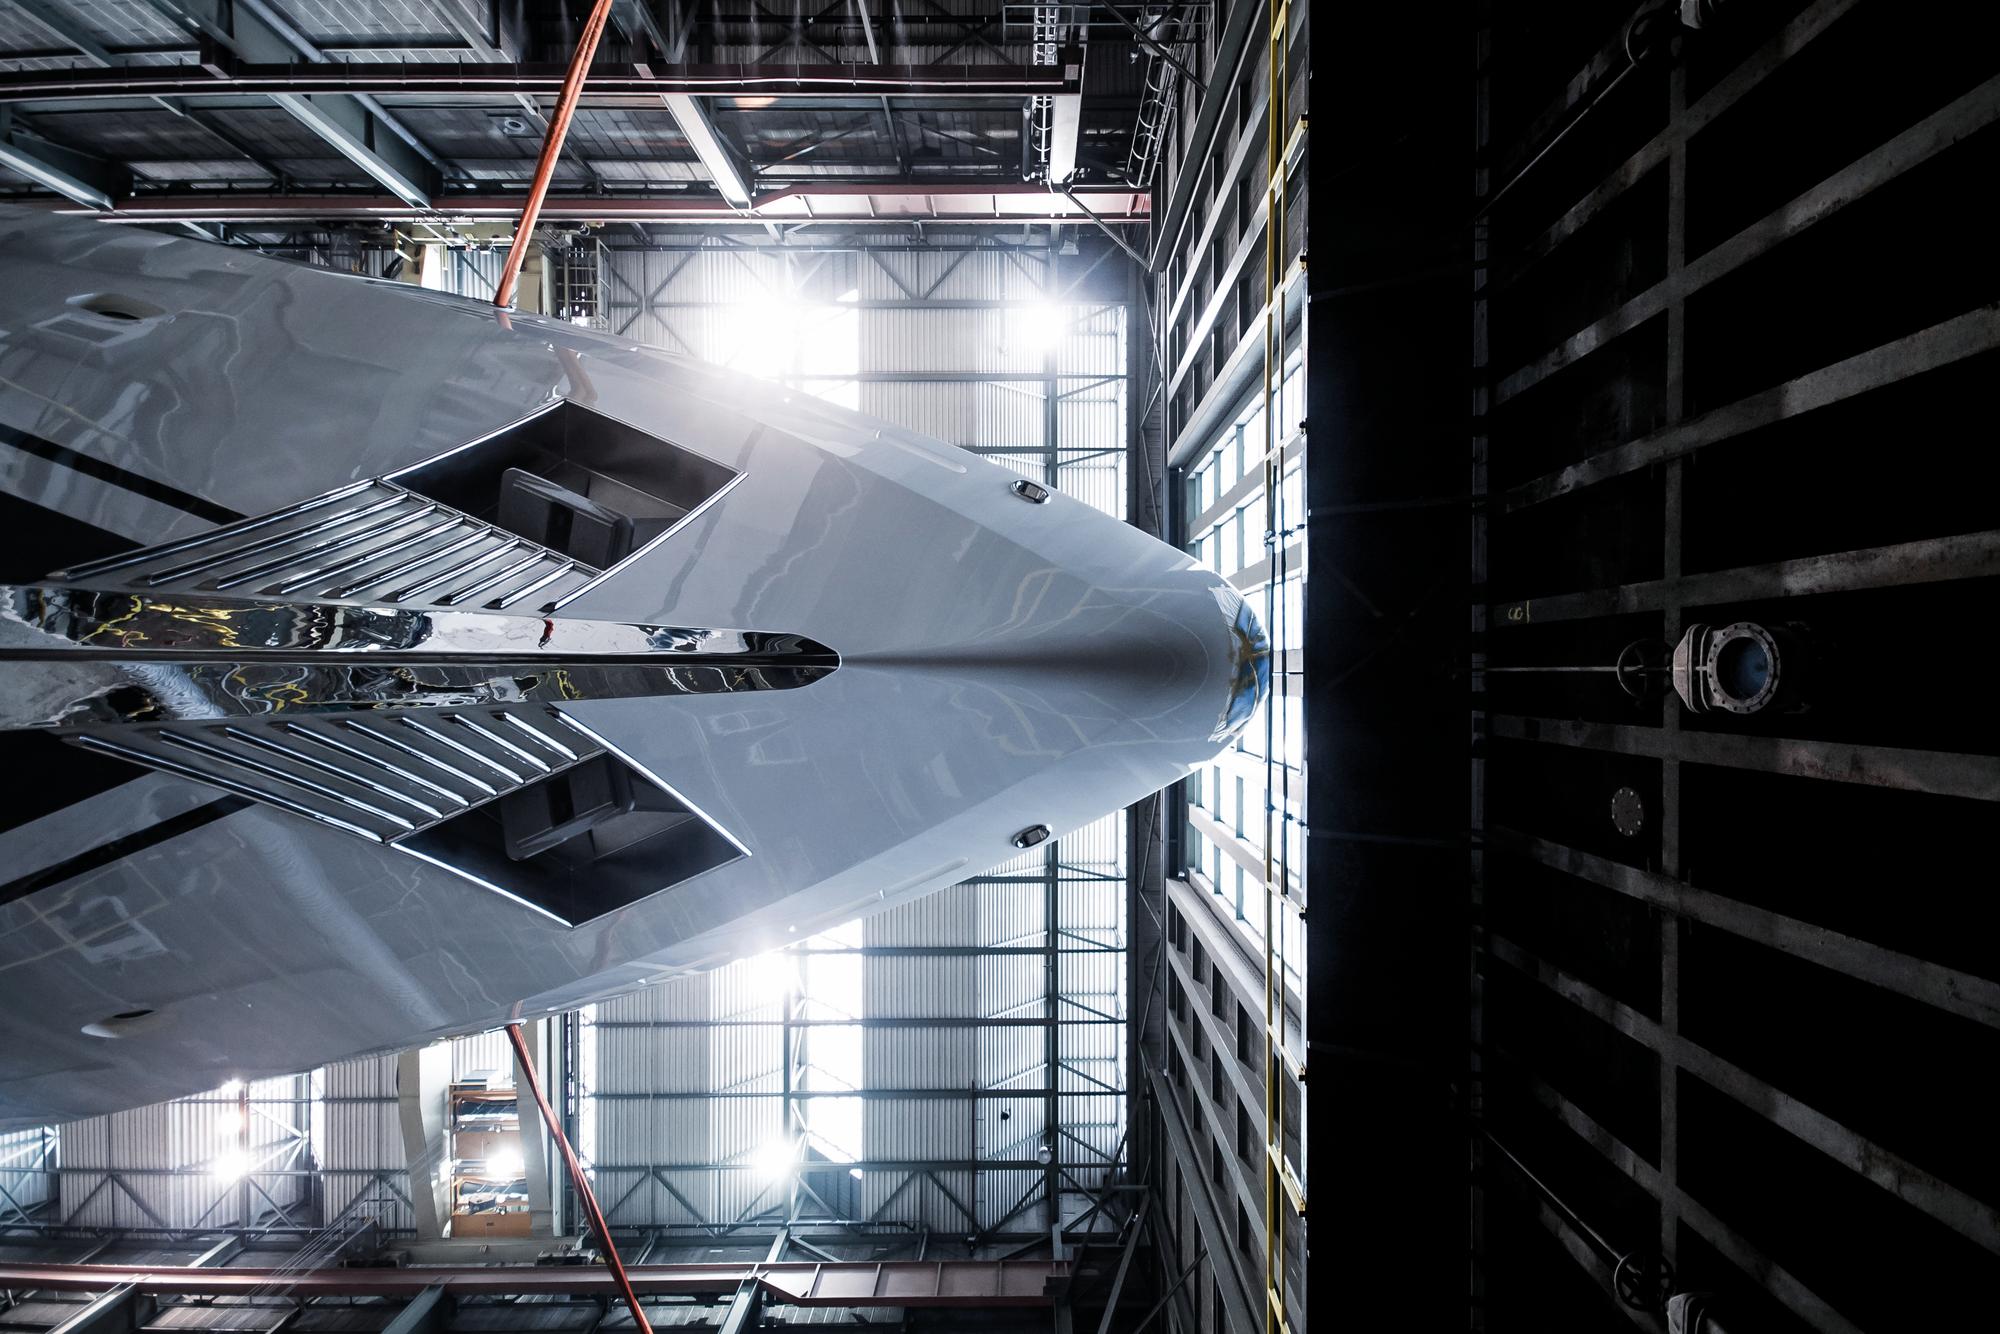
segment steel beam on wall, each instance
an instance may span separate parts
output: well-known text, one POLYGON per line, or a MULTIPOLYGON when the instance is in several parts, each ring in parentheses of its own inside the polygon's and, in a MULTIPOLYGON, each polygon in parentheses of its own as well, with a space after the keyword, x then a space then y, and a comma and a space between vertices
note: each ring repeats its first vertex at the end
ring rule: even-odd
MULTIPOLYGON (((1961 809, 1959 829, 2000 798, 2000 768, 1982 731, 1813 726, 1853 701, 1834 699, 1803 727, 1790 718, 1693 720, 1671 694, 1600 728, 1573 702, 1507 706, 1480 681, 1486 653, 1508 666, 1536 635, 1584 641, 1628 617, 1667 645, 1718 605, 1765 602, 1759 618, 1866 601, 1885 623, 1937 604, 1918 584, 1967 600, 2000 569, 2000 536, 1987 517, 1930 524, 1901 517, 1884 546, 1832 525, 1782 547, 1715 558, 1703 509, 1716 476, 1809 434, 1800 472, 1839 472, 1843 435, 1881 406, 1946 436, 1958 429, 1947 386, 2000 346, 1982 252, 1959 301, 1915 298, 1912 318, 1872 316, 1884 279, 1850 257, 1951 245, 1936 208, 1912 208, 1928 184, 1984 178, 2000 100, 1990 61, 1916 94, 1884 88, 1865 134, 1835 134, 1787 199, 1725 235, 1689 236, 1722 214, 1746 167, 1707 169, 1712 145, 1811 117, 1827 94, 1814 87, 1844 55, 1896 69, 1896 43, 1927 47, 1933 32, 1885 2, 1816 0, 1716 37, 1693 30, 1603 129, 1633 151, 1610 169, 1548 163, 1543 199, 1476 231, 1474 448, 1479 562, 1473 567, 1475 775, 1495 774, 1493 811, 1479 799, 1474 895, 1517 906, 1524 885, 1566 894, 1567 912, 1632 924, 1607 931, 1638 965, 1628 981, 1600 976, 1532 921, 1481 920, 1475 928, 1476 987, 1494 1003, 1475 1012, 1474 1102, 1495 1120, 1546 1117, 1536 1172, 1595 1152, 1644 1192, 1649 1248, 1717 1292, 1717 1315, 1751 1324, 1764 1297, 1816 1329, 1926 1325, 1981 1284, 1828 1260, 1797 1238, 1818 1227, 1899 1243, 1936 1223, 1986 1252, 1944 1264, 1965 1271, 2000 1250, 2000 1219, 1943 1127, 1900 1127, 1840 1084, 1774 1059, 1757 1039, 1697 1018, 1691 1041, 1681 1014, 1781 966, 1829 992, 1868 998, 1840 1020, 1843 1065, 1866 1072, 1869 1048, 1938 1043, 1915 1059, 1942 1068, 1959 1060, 1921 1005, 1991 1029, 2000 1019, 1994 982, 1955 966, 1934 922, 1922 933, 1872 877, 1806 873, 1811 898, 1779 898, 1716 865, 1804 850, 1781 822, 1736 831, 1694 794, 1729 782, 1791 793, 1801 812, 1845 810, 1849 827, 1802 839, 1887 840, 1912 883, 1924 880, 1923 842, 1872 828, 1857 812, 1961 809), (1502 768, 1528 752, 1580 766, 1616 763, 1649 777, 1644 855, 1598 846, 1585 829, 1540 823, 1569 793, 1498 815, 1502 768), (1734 379, 1711 374, 1724 331, 1760 318, 1764 299, 1744 294, 1772 272, 1839 289, 1850 327, 1818 352, 1734 379), (1508 342, 1555 272, 1609 241, 1654 253, 1656 268, 1594 311, 1508 342), (1547 1016, 1589 1015, 1577 1031, 1639 1049, 1641 1078, 1603 1084, 1633 1102, 1619 1113, 1550 1054, 1532 1052, 1507 998, 1524 995, 1547 1016), (1551 581, 1554 598, 1495 598, 1575 515, 1646 535, 1588 575, 1551 581), (1614 431, 1578 430, 1563 452, 1523 469, 1518 421, 1589 382, 1604 404, 1641 396, 1649 409, 1614 431), (1730 1197, 1714 1183, 1790 1151, 1786 1137, 1810 1148, 1780 1206, 1711 1209, 1730 1197), (1737 1160, 1700 1109, 1720 1105, 1772 1137, 1758 1161, 1737 1160)), ((1499 175, 1547 156, 1552 130, 1626 59, 1615 42, 1578 72, 1548 112, 1486 150, 1499 175)), ((1495 34, 1481 33, 1481 133, 1500 122, 1487 81, 1512 77, 1495 34)), ((1887 470, 1949 489, 1952 473, 1919 444, 1887 470)), ((1736 495, 1782 510, 1793 490, 1752 470, 1736 495)), ((1938 281, 1896 266, 1888 280, 1900 301, 1938 281)), ((1895 512, 1896 496, 1857 501, 1869 513, 1895 512)), ((1960 1246, 1939 1230, 1911 1252, 1960 1246)), ((1504 191, 1481 179, 1482 219, 1504 191)), ((1582 1256, 1605 1289, 1602 1262, 1582 1256)))
POLYGON ((1212 68, 1230 72, 1232 78, 1215 80, 1202 96, 1193 125, 1188 133, 1180 169, 1172 180, 1151 258, 1151 268, 1156 273, 1164 272, 1169 257, 1181 243, 1180 234, 1225 109, 1233 99, 1236 81, 1243 76, 1237 72, 1250 36, 1266 12, 1266 0, 1241 0, 1230 7, 1214 53, 1212 68))
POLYGON ((1236 1266, 1227 1258, 1235 1254, 1234 1228, 1226 1225, 1209 1190, 1207 1173, 1165 1073, 1157 1068, 1149 1070, 1150 1092, 1163 1145, 1185 1187, 1183 1194, 1190 1208, 1214 1281, 1214 1292, 1220 1306, 1215 1328, 1241 1334, 1262 1328, 1262 1321, 1255 1318, 1262 1305, 1252 1305, 1249 1291, 1236 1266))

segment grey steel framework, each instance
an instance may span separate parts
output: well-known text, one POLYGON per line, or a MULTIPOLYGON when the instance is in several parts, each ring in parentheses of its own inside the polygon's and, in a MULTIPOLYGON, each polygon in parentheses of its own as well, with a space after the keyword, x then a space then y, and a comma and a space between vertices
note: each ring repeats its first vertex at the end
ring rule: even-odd
MULTIPOLYGON (((1480 1292, 1494 1327, 1535 1316, 1661 1327, 1647 1301, 1610 1297, 1614 1278, 1714 1292, 1728 1326, 1895 1330, 1952 1323, 1983 1304, 2000 1269, 2000 1223, 1989 1117, 1956 1109, 2000 1046, 1990 898, 1963 878, 1991 840, 2000 740, 1954 691, 1917 699, 1864 666, 1877 630, 1954 621, 1989 600, 2000 539, 1989 452, 1953 442, 1963 423, 1990 435, 2000 269, 1962 204, 1993 178, 2000 95, 1990 12, 1850 0, 1778 6, 1717 6, 1669 47, 1647 33, 1663 16, 1605 11, 1555 42, 1545 6, 1491 3, 1479 36, 1481 165, 1477 198, 1474 657, 1479 837, 1475 845, 1474 1184, 1480 1292), (1671 644, 1691 622, 1720 618, 1811 627, 1818 697, 1811 713, 1752 719, 1687 714, 1669 691, 1632 706, 1601 671, 1629 640, 1671 644)), ((1939 661, 1977 651, 1946 627, 1939 661)))
MULTIPOLYGON (((651 222, 771 219, 773 226, 874 218, 1145 220, 1147 151, 1134 143, 1159 141, 1161 96, 1207 28, 1208 4, 1016 6, 997 0, 922 0, 921 4, 833 3, 778 12, 756 0, 623 0, 615 9, 544 216, 552 223, 623 219, 642 232, 651 222)), ((53 196, 116 220, 178 224, 215 238, 254 239, 257 223, 396 222, 420 237, 466 240, 473 221, 512 222, 575 33, 561 4, 420 0, 393 6, 338 6, 314 0, 30 0, 0 19, 0 189, 53 196)))

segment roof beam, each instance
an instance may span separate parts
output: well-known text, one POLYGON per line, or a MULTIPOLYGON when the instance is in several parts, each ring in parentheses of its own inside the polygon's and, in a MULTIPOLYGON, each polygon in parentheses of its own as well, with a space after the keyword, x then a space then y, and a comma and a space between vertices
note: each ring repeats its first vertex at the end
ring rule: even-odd
POLYGON ((503 25, 496 24, 497 32, 489 37, 481 22, 458 0, 433 0, 431 7, 478 58, 485 61, 502 62, 517 61, 522 53, 517 45, 511 43, 503 25))
MULTIPOLYGON (((0 101, 101 99, 120 95, 270 93, 557 95, 567 67, 551 63, 307 62, 291 47, 226 58, 230 46, 193 19, 186 25, 225 47, 202 65, 126 65, 108 69, 0 70, 0 101)), ((994 98, 1009 106, 1030 95, 1080 94, 1082 62, 1069 50, 1053 65, 813 65, 682 64, 594 69, 584 98, 589 103, 681 92, 704 96, 874 98, 886 92, 900 103, 929 97, 994 98)), ((246 31, 255 20, 249 9, 238 9, 237 30, 246 31)), ((161 4, 214 6, 217 0, 158 0, 161 4)))
MULTIPOLYGON (((278 90, 272 100, 385 189, 413 208, 427 208, 436 174, 432 160, 416 146, 415 139, 369 98, 348 93, 278 90)), ((301 60, 322 63, 325 55, 262 0, 151 0, 152 5, 204 40, 202 66, 208 83, 226 85, 239 61, 292 65, 301 60)), ((129 68, 97 72, 121 77, 130 73, 129 68)), ((200 91, 205 85, 198 79, 194 87, 180 91, 200 91)))
MULTIPOLYGON (((747 210, 705 194, 613 195, 551 195, 540 213, 543 221, 691 223, 776 222, 892 226, 919 220, 1014 228, 1049 221, 1143 223, 1148 217, 1149 195, 1123 186, 1089 187, 1062 194, 1015 178, 932 182, 921 179, 876 183, 833 181, 793 184, 763 192, 747 210)), ((520 193, 449 193, 420 208, 387 196, 355 192, 314 195, 145 195, 124 202, 104 218, 116 222, 155 224, 188 220, 268 224, 286 222, 397 221, 512 222, 520 214, 520 193)))
POLYGON ((51 1330, 49 1334, 134 1334, 149 1315, 156 1304, 152 1296, 143 1294, 137 1282, 126 1282, 112 1288, 51 1330))
POLYGON ((454 1305, 442 1284, 433 1284, 426 1287, 407 1303, 383 1329, 381 1334, 442 1334, 454 1305))
POLYGON ((406 204, 420 209, 429 207, 431 192, 427 186, 432 174, 429 163, 356 98, 333 95, 279 95, 272 100, 406 204))
MULTIPOLYGON (((762 1285, 771 1301, 799 1307, 898 1307, 961 1308, 1048 1307, 1048 1285, 1068 1279, 1072 1266, 1060 1262, 949 1260, 916 1262, 729 1262, 650 1266, 630 1273, 631 1285, 642 1294, 716 1299, 734 1293, 745 1279, 762 1285)), ((132 1289, 143 1294, 236 1295, 263 1293, 281 1285, 292 1300, 344 1295, 415 1297, 434 1287, 446 1295, 605 1296, 616 1292, 612 1273, 595 1266, 466 1265, 410 1268, 200 1269, 169 1266, 31 1265, 0 1262, 0 1288, 76 1291, 132 1289)), ((112 1324, 101 1334, 131 1334, 112 1324)))
POLYGON ((706 112, 694 96, 683 93, 670 93, 661 97, 696 155, 724 198, 738 206, 748 205, 751 200, 750 187, 734 156, 722 142, 706 112))
POLYGON ((100 44, 90 30, 61 5, 51 0, 16 0, 16 8, 29 23, 58 43, 72 48, 100 67, 108 67, 116 63, 107 49, 100 44))
POLYGON ((0 108, 0 164, 86 208, 101 211, 114 209, 130 192, 130 174, 121 166, 35 136, 17 124, 4 108, 0 108))

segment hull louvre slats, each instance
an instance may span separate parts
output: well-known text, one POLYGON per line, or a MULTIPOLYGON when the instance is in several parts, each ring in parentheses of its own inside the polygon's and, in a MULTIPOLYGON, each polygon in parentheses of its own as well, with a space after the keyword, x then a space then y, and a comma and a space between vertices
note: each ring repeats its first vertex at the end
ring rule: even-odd
POLYGON ((315 716, 135 725, 76 733, 72 739, 83 747, 223 789, 380 843, 395 843, 486 803, 604 754, 597 743, 565 744, 548 735, 561 727, 560 716, 541 704, 438 709, 419 719, 399 714, 370 720, 315 716), (502 765, 488 750, 516 761, 522 773, 502 765), (487 778, 467 771, 477 766, 487 778))
POLYGON ((347 486, 295 506, 151 548, 79 565, 50 577, 66 582, 89 581, 112 590, 233 593, 396 606, 466 606, 486 597, 488 608, 509 606, 545 589, 548 602, 569 596, 600 576, 596 568, 393 482, 377 480, 347 486))

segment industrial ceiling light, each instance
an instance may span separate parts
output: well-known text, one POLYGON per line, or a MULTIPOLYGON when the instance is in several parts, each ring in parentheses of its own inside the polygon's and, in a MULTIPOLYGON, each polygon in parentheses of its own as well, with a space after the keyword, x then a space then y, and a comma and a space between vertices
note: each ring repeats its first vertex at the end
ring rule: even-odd
POLYGON ((219 1154, 209 1165, 210 1174, 219 1181, 226 1183, 234 1183, 246 1175, 249 1170, 250 1162, 248 1154, 239 1149, 231 1149, 219 1154))
POLYGON ((798 1141, 786 1138, 778 1138, 767 1142, 753 1153, 751 1160, 753 1168, 762 1179, 771 1180, 789 1176, 794 1168, 798 1152, 798 1141))
POLYGON ((1032 356, 1042 356, 1070 333, 1070 313, 1066 308, 1053 303, 1037 301, 1008 307, 1007 311, 1005 340, 1007 351, 1032 356))
POLYGON ((1739 621, 1718 628, 1702 623, 1691 625, 1673 651, 1671 672, 1674 689, 1689 710, 1698 714, 1719 710, 1746 716, 1775 707, 1782 711, 1798 711, 1804 707, 1799 685, 1800 637, 1792 627, 1767 627, 1751 621, 1739 621))

